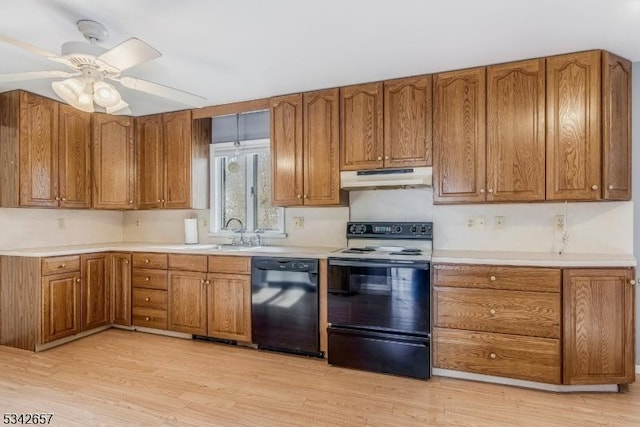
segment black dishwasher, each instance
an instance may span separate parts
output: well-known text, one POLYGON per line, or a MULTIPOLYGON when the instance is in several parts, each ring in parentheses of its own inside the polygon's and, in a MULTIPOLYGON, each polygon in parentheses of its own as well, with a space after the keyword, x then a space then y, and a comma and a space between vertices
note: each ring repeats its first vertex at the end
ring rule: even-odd
POLYGON ((252 341, 263 349, 322 357, 319 349, 318 286, 318 259, 301 258, 253 257, 252 265, 252 341))

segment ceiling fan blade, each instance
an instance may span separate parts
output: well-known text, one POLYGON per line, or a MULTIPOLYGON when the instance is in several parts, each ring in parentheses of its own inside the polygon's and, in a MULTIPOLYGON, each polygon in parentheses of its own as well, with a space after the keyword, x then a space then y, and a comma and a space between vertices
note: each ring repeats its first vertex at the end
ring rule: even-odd
POLYGON ((201 107, 205 106, 206 98, 159 84, 131 77, 126 76, 122 77, 111 79, 117 81, 127 88, 137 90, 161 97, 173 100, 196 107, 201 107))
POLYGON ((76 76, 81 75, 81 73, 77 73, 61 71, 55 71, 45 71, 27 72, 4 74, 0 74, 0 83, 42 79, 53 78, 67 78, 76 76))
POLYGON ((160 52, 143 41, 137 38, 130 38, 99 56, 98 59, 122 71, 157 58, 163 56, 160 52))
POLYGON ((72 66, 70 62, 65 58, 58 55, 35 46, 25 42, 0 34, 0 41, 2 41, 30 52, 34 54, 48 59, 57 62, 62 63, 69 66, 72 66))

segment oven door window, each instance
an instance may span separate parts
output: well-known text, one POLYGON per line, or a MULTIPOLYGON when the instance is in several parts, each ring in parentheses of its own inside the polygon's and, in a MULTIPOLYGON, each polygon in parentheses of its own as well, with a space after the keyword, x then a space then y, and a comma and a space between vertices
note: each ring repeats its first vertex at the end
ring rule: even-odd
POLYGON ((408 267, 346 266, 329 266, 329 282, 328 321, 337 326, 367 327, 392 331, 416 332, 429 333, 429 270, 408 267))

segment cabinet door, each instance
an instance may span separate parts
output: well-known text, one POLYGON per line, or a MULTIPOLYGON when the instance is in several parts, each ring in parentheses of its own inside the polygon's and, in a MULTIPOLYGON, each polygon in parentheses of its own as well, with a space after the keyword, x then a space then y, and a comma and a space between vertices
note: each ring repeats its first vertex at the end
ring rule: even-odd
POLYGON ((591 51, 547 58, 547 135, 546 200, 600 200, 601 137, 600 128, 601 87, 600 82, 601 74, 600 51, 591 51))
POLYGON ((140 209, 162 208, 163 191, 163 166, 164 160, 163 151, 162 114, 136 118, 136 138, 137 192, 137 202, 140 209))
POLYGON ((47 276, 43 276, 42 281, 42 343, 45 343, 76 334, 80 331, 80 275, 78 272, 47 276))
POLYGON ((168 326, 169 330, 200 335, 207 335, 207 273, 173 271, 169 271, 168 278, 168 326))
POLYGON ((249 275, 223 274, 213 274, 209 276, 210 283, 207 294, 208 306, 208 335, 219 338, 251 342, 251 284, 249 275))
POLYGON ((129 117, 93 114, 93 172, 94 176, 93 183, 93 207, 101 209, 134 209, 134 168, 133 119, 129 117))
POLYGON ((485 67, 437 74, 434 80, 434 139, 433 186, 435 203, 477 202, 485 201, 485 91, 485 67))
POLYGON ((59 104, 59 135, 58 139, 59 171, 59 185, 60 207, 77 208, 91 208, 91 113, 80 111, 65 104, 59 104))
POLYGON ((123 253, 114 253, 110 255, 110 282, 112 287, 111 296, 111 323, 127 326, 131 326, 131 316, 132 312, 131 301, 131 254, 123 253))
POLYGON ((191 111, 181 111, 163 115, 164 161, 164 188, 163 207, 168 208, 191 208, 191 144, 192 136, 191 111))
POLYGON ((87 330, 106 325, 110 323, 110 307, 111 287, 109 286, 108 273, 107 254, 81 255, 81 299, 82 303, 81 308, 81 330, 87 330))
POLYGON ((607 52, 602 52, 603 92, 603 169, 602 174, 603 198, 609 200, 631 200, 631 63, 627 60, 607 52))
POLYGON ((303 187, 303 180, 302 105, 302 94, 296 94, 271 99, 271 135, 270 154, 272 170, 272 205, 277 206, 291 206, 302 205, 303 187))
POLYGON ((20 92, 20 118, 19 157, 20 183, 19 202, 20 206, 28 206, 49 207, 58 206, 59 189, 58 184, 58 102, 25 92, 20 92))
POLYGON ((412 167, 427 166, 432 164, 432 76, 427 76, 415 77, 388 81, 384 81, 384 167, 412 167))
POLYGON ((487 180, 487 201, 542 201, 545 197, 545 59, 535 59, 526 61, 487 67, 487 151, 486 156, 487 180))
POLYGON ((304 165, 304 192, 303 197, 304 205, 338 205, 345 198, 340 189, 339 153, 340 149, 339 136, 339 88, 320 91, 305 93, 303 99, 304 136, 303 141, 304 165))
POLYGON ((371 83, 340 88, 341 108, 341 170, 353 170, 382 168, 384 151, 383 146, 383 83, 371 83))
POLYGON ((564 328, 563 341, 564 367, 564 384, 618 384, 635 382, 634 365, 634 286, 630 283, 634 278, 634 269, 566 269, 563 274, 563 292, 564 328))

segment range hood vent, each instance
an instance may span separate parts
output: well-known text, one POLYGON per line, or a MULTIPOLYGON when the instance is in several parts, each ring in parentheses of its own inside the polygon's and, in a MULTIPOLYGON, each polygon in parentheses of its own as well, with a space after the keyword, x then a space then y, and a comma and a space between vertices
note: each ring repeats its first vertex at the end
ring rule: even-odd
POLYGON ((417 167, 415 168, 392 169, 376 170, 354 171, 344 171, 340 173, 340 178, 341 188, 345 190, 397 189, 400 188, 415 188, 430 187, 432 184, 432 167, 417 167))

